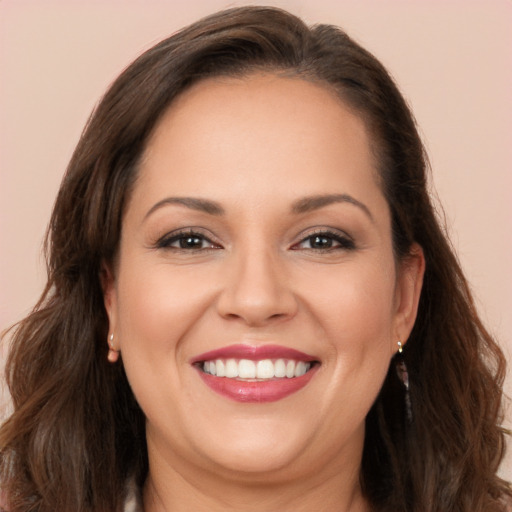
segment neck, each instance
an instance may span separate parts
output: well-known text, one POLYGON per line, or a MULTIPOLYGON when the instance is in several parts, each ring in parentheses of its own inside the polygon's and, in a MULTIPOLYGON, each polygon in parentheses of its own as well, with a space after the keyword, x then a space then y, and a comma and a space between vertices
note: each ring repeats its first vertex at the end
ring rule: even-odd
POLYGON ((143 493, 144 512, 183 512, 193 510, 199 512, 264 512, 277 509, 281 512, 330 512, 334 511, 349 512, 371 512, 368 504, 362 495, 359 480, 359 465, 332 464, 324 466, 313 474, 283 478, 280 473, 250 475, 236 474, 229 475, 222 472, 205 471, 185 461, 172 460, 172 464, 166 464, 163 459, 152 462, 150 456, 150 470, 143 493))

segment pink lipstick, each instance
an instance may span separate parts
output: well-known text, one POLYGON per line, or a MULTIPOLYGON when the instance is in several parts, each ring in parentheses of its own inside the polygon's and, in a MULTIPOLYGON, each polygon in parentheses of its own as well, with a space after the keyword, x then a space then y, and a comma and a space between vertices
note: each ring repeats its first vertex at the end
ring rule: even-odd
POLYGON ((212 390, 226 397, 239 402, 252 403, 273 402, 284 398, 298 391, 308 384, 316 372, 320 363, 312 356, 296 350, 275 345, 254 346, 238 344, 207 352, 193 358, 191 362, 197 370, 204 383, 212 390))

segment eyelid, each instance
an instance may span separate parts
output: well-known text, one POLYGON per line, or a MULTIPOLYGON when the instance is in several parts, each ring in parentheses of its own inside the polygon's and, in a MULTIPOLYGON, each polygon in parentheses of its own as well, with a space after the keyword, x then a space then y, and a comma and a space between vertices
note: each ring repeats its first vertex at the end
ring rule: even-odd
MULTIPOLYGON (((204 228, 191 226, 170 231, 159 237, 156 240, 152 245, 155 249, 166 249, 185 252, 204 251, 224 248, 213 234, 204 228), (195 248, 187 248, 173 247, 172 244, 186 237, 194 237, 202 239, 210 247, 195 248)), ((290 246, 290 250, 310 250, 316 252, 326 252, 330 250, 350 250, 356 248, 354 239, 344 231, 337 228, 325 227, 315 227, 308 230, 303 230, 296 238, 297 241, 290 246), (323 248, 301 248, 299 245, 316 236, 322 236, 330 238, 338 244, 334 247, 323 248)))
POLYGON ((195 249, 197 251, 201 251, 222 248, 222 246, 211 233, 206 233, 204 228, 196 227, 188 227, 184 228, 180 228, 169 232, 159 237, 153 245, 156 249, 172 249, 178 251, 193 252, 194 249, 187 249, 176 247, 171 247, 171 244, 185 237, 194 237, 203 239, 207 243, 211 245, 210 247, 195 249))
MULTIPOLYGON (((299 245, 311 238, 318 236, 323 236, 331 238, 337 242, 340 246, 323 249, 323 253, 332 250, 348 250, 355 249, 356 247, 354 239, 344 231, 339 229, 327 227, 316 227, 309 231, 304 231, 298 236, 299 240, 293 244, 292 243, 291 250, 296 250, 300 249, 299 245)), ((317 252, 322 252, 322 249, 307 248, 304 250, 311 250, 317 252)))

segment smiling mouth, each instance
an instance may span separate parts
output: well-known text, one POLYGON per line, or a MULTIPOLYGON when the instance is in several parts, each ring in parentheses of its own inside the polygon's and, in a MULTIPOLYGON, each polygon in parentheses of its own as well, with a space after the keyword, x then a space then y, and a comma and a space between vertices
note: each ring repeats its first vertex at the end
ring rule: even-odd
POLYGON ((257 347, 246 345, 233 345, 197 356, 191 362, 196 369, 203 382, 212 390, 225 397, 238 402, 249 403, 260 403, 277 401, 295 393, 305 387, 312 379, 321 365, 320 361, 309 355, 293 349, 274 345, 266 345, 257 347))
POLYGON ((197 363, 200 369, 205 373, 213 376, 234 379, 241 381, 262 382, 270 380, 283 379, 289 379, 301 377, 307 373, 318 362, 314 361, 306 361, 290 359, 265 359, 257 360, 228 358, 230 359, 216 359, 197 363))

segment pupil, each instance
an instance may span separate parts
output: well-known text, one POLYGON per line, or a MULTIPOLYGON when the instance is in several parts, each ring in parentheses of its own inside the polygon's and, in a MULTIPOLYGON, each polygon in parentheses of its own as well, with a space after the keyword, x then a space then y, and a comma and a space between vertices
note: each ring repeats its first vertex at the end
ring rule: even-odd
POLYGON ((312 246, 316 248, 328 248, 332 247, 332 241, 330 238, 322 236, 314 236, 312 240, 312 246))
POLYGON ((180 239, 180 247, 184 249, 191 248, 196 248, 201 246, 201 239, 197 237, 195 237, 189 236, 191 237, 187 237, 180 239))

